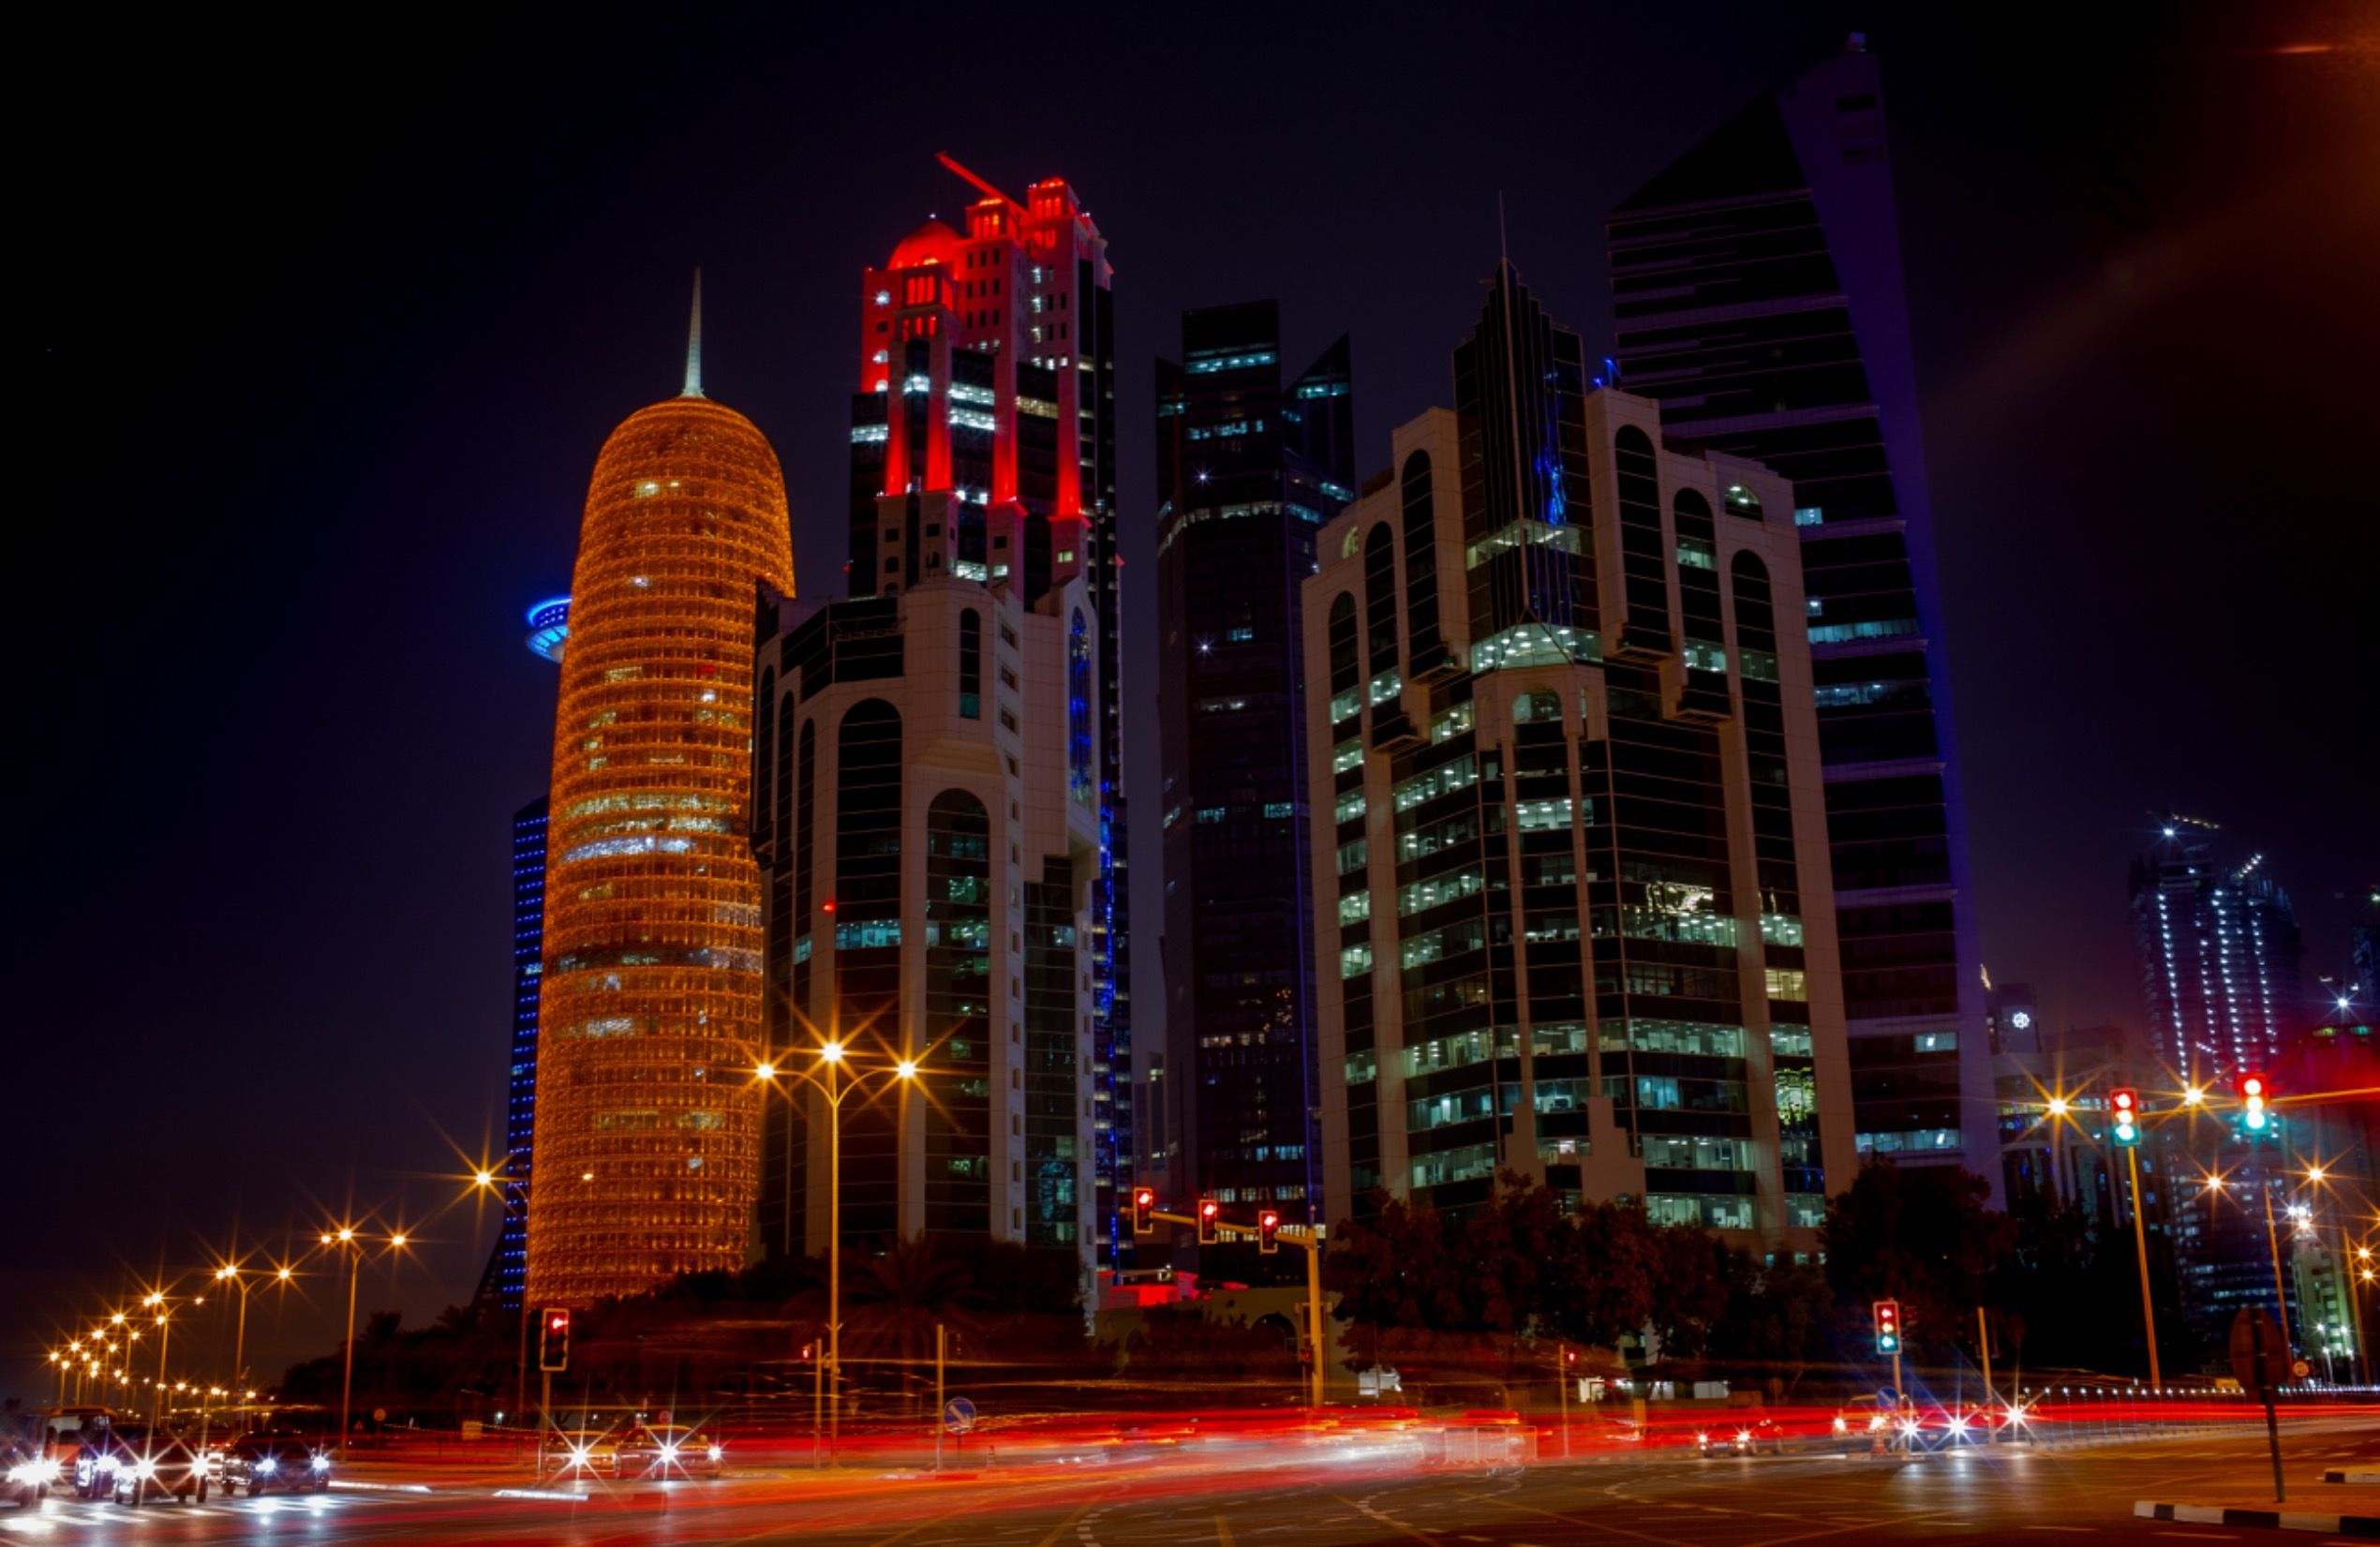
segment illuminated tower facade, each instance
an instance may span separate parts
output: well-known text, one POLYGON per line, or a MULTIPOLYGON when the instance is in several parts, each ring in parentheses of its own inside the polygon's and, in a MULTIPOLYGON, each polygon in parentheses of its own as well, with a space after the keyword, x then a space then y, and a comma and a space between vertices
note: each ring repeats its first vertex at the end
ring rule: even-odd
POLYGON ((2257 855, 2220 858, 2207 828, 2177 819, 2151 854, 2135 861, 2131 877, 2132 922, 2147 1022, 2156 1051, 2173 1072, 2194 1083, 2220 1083, 2245 1070, 2269 1070, 2304 1025, 2300 936, 2290 900, 2257 855))
MULTIPOLYGON (((1179 1202, 1204 1196, 1230 1205, 1276 1204, 1290 1222, 1320 1221, 1319 1088, 1314 1022, 1301 595, 1320 528, 1354 498, 1349 344, 1342 335, 1298 375, 1282 370, 1278 305, 1269 301, 1186 311, 1181 360, 1157 362, 1159 663, 1166 892, 1162 943, 1167 997, 1164 1058, 1141 1058, 1140 1181, 1162 1181, 1161 1197, 1179 1202)), ((1236 1279, 1304 1271, 1241 1245, 1199 1249, 1197 1270, 1236 1279)))
POLYGON ((763 1033, 761 881, 749 846, 752 615, 757 586, 791 594, 793 567, 782 476, 773 449, 750 421, 701 394, 698 293, 685 394, 637 411, 610 435, 596 461, 582 526, 559 696, 550 799, 535 1142, 540 1184, 530 1194, 527 1294, 534 1304, 573 1305, 646 1289, 682 1272, 737 1268, 745 1259, 757 1185, 760 1102, 748 1075, 763 1033))
POLYGON ((1620 384, 1659 403, 1665 442, 1756 459, 1790 481, 1807 584, 1806 616, 1792 622, 1811 647, 1860 1149, 1907 1164, 1955 1164, 1999 1183, 1996 1111, 1913 355, 1904 297, 1886 126, 1877 63, 1855 34, 1847 52, 1754 102, 1647 182, 1607 216, 1620 384))
MULTIPOLYGON (((512 832, 513 996, 507 1099, 507 1140, 502 1222, 493 1270, 492 1292, 506 1310, 521 1307, 526 1281, 528 1195, 532 1168, 538 1038, 543 958, 548 798, 542 795, 513 813, 512 832)), ((527 610, 527 647, 542 659, 558 664, 568 637, 568 597, 543 600, 527 610)))
POLYGON ((944 163, 978 191, 958 228, 931 219, 902 239, 883 266, 866 271, 852 434, 849 588, 852 598, 894 597, 938 574, 1011 588, 1029 610, 1072 577, 1085 588, 1094 635, 1094 677, 1089 707, 1096 769, 1100 873, 1087 944, 1097 1000, 1093 1031, 1093 1165, 1099 1218, 1111 1220, 1114 1178, 1131 1172, 1132 1135, 1128 899, 1121 754, 1111 275, 1105 240, 1073 188, 1061 179, 1034 183, 1017 200, 944 156, 944 163), (948 491, 949 511, 943 520, 925 514, 924 496, 948 491))
POLYGON ((1640 1198, 1655 1222, 1703 1225, 1761 1252, 1814 1252, 1827 1196, 1850 1184, 1853 1165, 1842 995, 1837 974, 1810 652, 1794 625, 1804 602, 1789 483, 1755 462, 1667 448, 1650 400, 1588 385, 1579 338, 1549 319, 1506 265, 1454 361, 1454 410, 1433 409, 1394 432, 1391 469, 1322 531, 1302 603, 1327 1219, 1363 1218, 1384 1196, 1464 1210, 1492 1197, 1499 1171, 1521 1171, 1571 1199, 1640 1198))

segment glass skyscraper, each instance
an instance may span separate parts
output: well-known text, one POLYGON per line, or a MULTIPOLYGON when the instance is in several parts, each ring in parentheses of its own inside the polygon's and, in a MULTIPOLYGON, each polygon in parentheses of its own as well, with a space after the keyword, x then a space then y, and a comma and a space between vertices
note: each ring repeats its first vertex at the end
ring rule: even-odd
POLYGON ((1802 541, 1807 615, 1784 625, 1806 633, 1812 657, 1860 1150, 1910 1163, 1956 1162, 1999 1184, 1993 1096, 1932 528, 1878 69, 1855 35, 1847 52, 1752 104, 1645 184, 1607 216, 1620 384, 1659 402, 1666 441, 1757 459, 1792 483, 1792 518, 1802 541))
POLYGON ((1570 1198, 1641 1198, 1657 1222, 1707 1225, 1764 1252, 1813 1253, 1827 1194, 1849 1185, 1853 1148, 1807 647, 1794 624, 1804 603, 1790 484, 1756 463, 1665 448, 1652 401, 1589 386, 1578 337, 1548 319, 1506 266, 1454 362, 1454 410, 1433 409, 1395 432, 1392 468, 1322 531, 1304 599, 1309 781, 1329 1220, 1363 1216, 1385 1196, 1461 1210, 1492 1197, 1498 1172, 1518 1169, 1570 1198))
MULTIPOLYGON (((1164 787, 1166 1056, 1139 1063, 1148 1103, 1140 1181, 1160 1175, 1176 1206, 1202 1195, 1227 1204, 1276 1204, 1290 1224, 1320 1220, 1319 1085, 1314 1026, 1301 591, 1315 567, 1316 532, 1354 497, 1348 341, 1342 336, 1293 379, 1282 372, 1278 307, 1271 301, 1185 312, 1181 360, 1157 362, 1159 662, 1164 787)), ((1207 1249, 1198 1263, 1209 1273, 1227 1256, 1232 1277, 1248 1278, 1266 1265, 1252 1246, 1207 1249)))

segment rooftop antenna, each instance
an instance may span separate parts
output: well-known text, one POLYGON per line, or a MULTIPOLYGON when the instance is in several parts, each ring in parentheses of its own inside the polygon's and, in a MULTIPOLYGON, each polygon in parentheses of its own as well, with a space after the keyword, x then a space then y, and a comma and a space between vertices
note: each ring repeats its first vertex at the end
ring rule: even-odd
POLYGON ((1522 410, 1517 383, 1517 339, 1514 332, 1511 295, 1512 275, 1506 231, 1504 195, 1499 188, 1497 199, 1499 246, 1499 271, 1498 281, 1505 330, 1504 344, 1507 366, 1510 436, 1515 482, 1516 515, 1527 515, 1526 469, 1519 431, 1519 418, 1522 410))
POLYGON ((694 272, 692 307, 684 387, 681 396, 695 398, 705 397, 701 382, 702 369, 702 302, 701 271, 698 265, 694 272))
POLYGON ((969 169, 946 153, 937 152, 937 158, 941 165, 990 197, 1013 207, 1019 207, 1016 201, 987 180, 969 169))

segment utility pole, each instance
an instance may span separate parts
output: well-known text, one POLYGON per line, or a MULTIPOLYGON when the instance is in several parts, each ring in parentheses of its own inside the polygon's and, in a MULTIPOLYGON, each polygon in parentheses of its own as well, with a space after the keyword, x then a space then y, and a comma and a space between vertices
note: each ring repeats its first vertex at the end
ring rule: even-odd
POLYGON ((939 1321, 936 1325, 935 1384, 936 1396, 934 1413, 935 1452, 935 1468, 938 1473, 943 1466, 943 1446, 945 1375, 946 1327, 939 1321))
MULTIPOLYGON (((2161 1368, 2151 1294, 2136 1146, 2125 1147, 2131 1182, 2133 1225, 2136 1249, 2150 1384, 2154 1387, 2162 1387, 2161 1368)), ((2268 1219, 2269 1225, 2269 1193, 2267 1197, 2268 1219)))
POLYGON ((1990 1347, 1986 1312, 1979 1303, 1976 1309, 1979 1335, 1979 1347, 1986 1395, 1983 1405, 1986 1443, 1992 1443, 1994 1432, 1992 1409, 1996 1402, 1992 1382, 1990 1347))

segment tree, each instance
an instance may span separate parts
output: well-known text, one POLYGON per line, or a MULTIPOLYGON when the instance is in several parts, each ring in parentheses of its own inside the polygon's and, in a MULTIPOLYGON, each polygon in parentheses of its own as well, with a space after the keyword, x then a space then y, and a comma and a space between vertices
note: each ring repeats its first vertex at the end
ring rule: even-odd
POLYGON ((1398 1332, 1457 1327, 1466 1322, 1467 1315, 1448 1252, 1443 1221, 1434 1210, 1376 1194, 1377 1214, 1370 1223, 1343 1222, 1333 1233, 1321 1265, 1324 1289, 1339 1297, 1335 1316, 1355 1325, 1361 1336, 1355 1341, 1359 1368, 1383 1363, 1383 1349, 1398 1332))
POLYGON ((1885 1159, 1863 1166, 1850 1189, 1831 1200, 1821 1232, 1827 1280, 1836 1292, 1848 1331, 1864 1320, 1873 1301, 1897 1300, 1911 1342, 1942 1350, 1960 1341, 1985 1294, 1986 1272, 2012 1239, 2008 1217, 1985 1208, 1990 1186, 1983 1178, 1951 1167, 1903 1168, 1885 1159))

